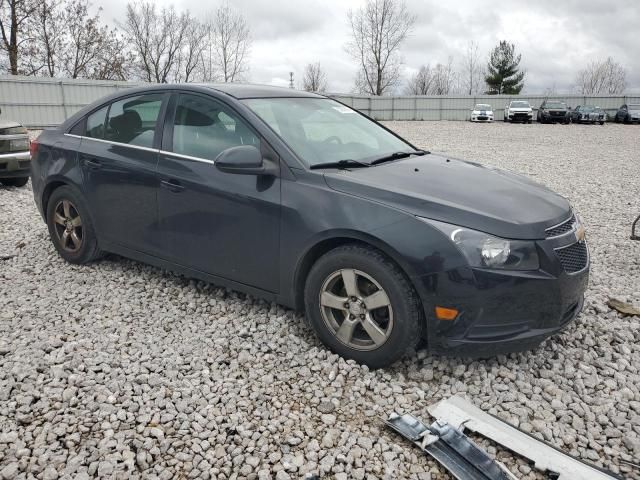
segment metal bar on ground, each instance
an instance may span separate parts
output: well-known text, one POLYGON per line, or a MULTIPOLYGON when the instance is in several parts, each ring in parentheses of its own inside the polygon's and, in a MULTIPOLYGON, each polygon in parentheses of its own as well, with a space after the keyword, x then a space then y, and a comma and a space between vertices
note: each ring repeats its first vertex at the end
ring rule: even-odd
POLYGON ((463 398, 458 396, 453 396, 428 407, 429 413, 440 421, 446 422, 459 429, 468 429, 496 442, 508 449, 520 455, 533 461, 536 469, 554 475, 555 480, 617 480, 622 478, 612 473, 591 465, 564 453, 555 447, 537 439, 526 433, 479 409, 463 398))

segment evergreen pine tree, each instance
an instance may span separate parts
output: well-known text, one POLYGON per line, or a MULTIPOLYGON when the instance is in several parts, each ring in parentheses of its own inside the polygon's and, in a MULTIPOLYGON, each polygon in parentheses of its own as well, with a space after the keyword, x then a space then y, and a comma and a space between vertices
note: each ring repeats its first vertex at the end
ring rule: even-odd
POLYGON ((485 79, 488 89, 486 94, 519 94, 524 85, 523 80, 526 73, 519 70, 519 65, 521 58, 521 54, 515 55, 515 45, 503 40, 494 48, 491 54, 485 79))

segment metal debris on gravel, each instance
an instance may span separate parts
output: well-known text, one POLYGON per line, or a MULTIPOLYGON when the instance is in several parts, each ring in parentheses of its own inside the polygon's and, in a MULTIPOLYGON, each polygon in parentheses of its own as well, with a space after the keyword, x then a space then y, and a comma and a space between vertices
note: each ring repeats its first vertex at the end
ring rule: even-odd
MULTIPOLYGON (((392 122, 387 125, 425 149, 520 172, 568 197, 586 224, 592 259, 592 274, 584 310, 575 323, 534 351, 480 361, 431 356, 422 350, 386 370, 373 371, 329 353, 315 338, 300 315, 279 306, 117 257, 84 266, 69 265, 57 256, 33 202, 30 188, 0 188, 0 282, 0 478, 208 478, 289 479, 313 473, 322 478, 350 479, 377 478, 437 479, 449 477, 436 463, 383 428, 379 420, 395 410, 428 419, 427 405, 454 394, 465 395, 473 404, 576 456, 634 479, 640 477, 632 465, 640 456, 640 318, 622 316, 607 306, 609 296, 634 305, 640 303, 640 242, 629 241, 629 228, 640 207, 640 167, 639 130, 635 126, 477 125, 461 122, 392 122)), ((526 462, 481 439, 473 439, 522 479, 540 478, 526 462)))

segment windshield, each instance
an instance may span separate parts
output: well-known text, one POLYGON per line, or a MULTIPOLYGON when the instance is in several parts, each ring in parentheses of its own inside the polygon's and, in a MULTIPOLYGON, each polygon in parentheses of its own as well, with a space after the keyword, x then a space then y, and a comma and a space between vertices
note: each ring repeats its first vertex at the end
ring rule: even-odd
POLYGON ((476 110, 491 110, 491 106, 487 104, 476 104, 475 109, 476 110))
POLYGON ((546 108, 561 109, 566 108, 566 104, 562 102, 547 102, 545 105, 546 108))
POLYGON ((247 99, 242 101, 274 130, 303 161, 309 167, 322 163, 349 160, 368 162, 371 158, 384 156, 399 152, 415 151, 411 146, 383 128, 350 108, 330 99, 305 97, 307 98, 269 98, 247 99))
POLYGON ((511 107, 520 108, 526 108, 530 107, 529 103, 526 101, 512 101, 510 105, 511 107))
POLYGON ((588 112, 594 111, 595 107, 591 105, 588 105, 581 107, 581 111, 585 111, 588 112))

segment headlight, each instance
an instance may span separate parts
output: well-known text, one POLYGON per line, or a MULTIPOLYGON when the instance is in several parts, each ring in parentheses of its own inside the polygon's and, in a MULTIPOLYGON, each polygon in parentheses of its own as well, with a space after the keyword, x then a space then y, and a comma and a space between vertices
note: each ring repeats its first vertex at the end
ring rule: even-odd
POLYGON ((449 237, 466 258, 471 266, 475 267, 495 269, 524 270, 537 270, 540 266, 536 247, 534 242, 530 241, 504 239, 485 233, 446 223, 418 217, 422 220, 432 225, 449 237))
POLYGON ((10 151, 24 151, 29 150, 29 140, 27 139, 13 139, 15 140, 10 140, 10 151))

